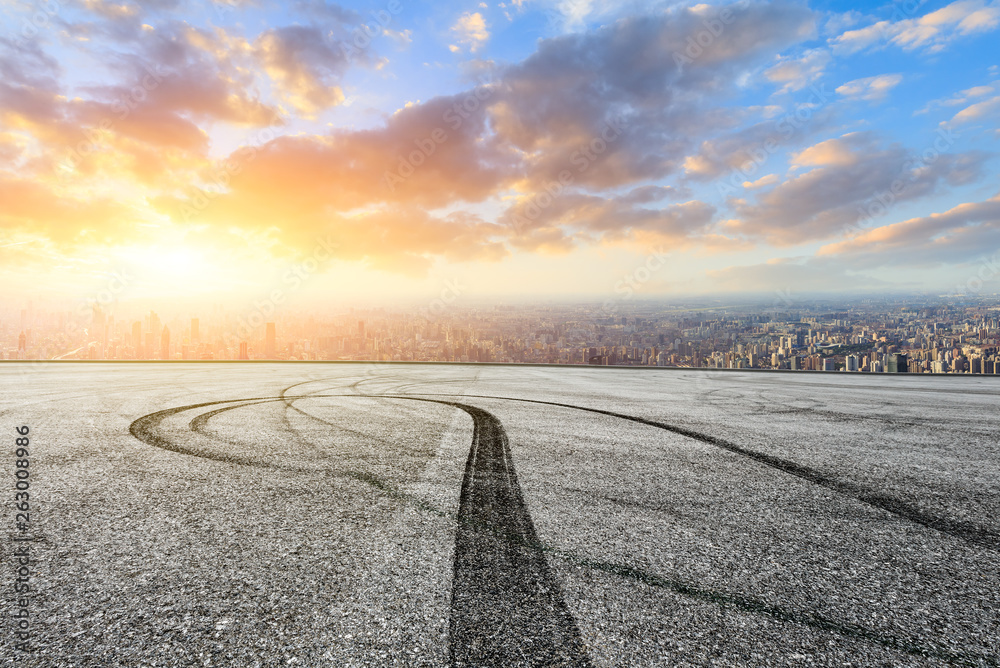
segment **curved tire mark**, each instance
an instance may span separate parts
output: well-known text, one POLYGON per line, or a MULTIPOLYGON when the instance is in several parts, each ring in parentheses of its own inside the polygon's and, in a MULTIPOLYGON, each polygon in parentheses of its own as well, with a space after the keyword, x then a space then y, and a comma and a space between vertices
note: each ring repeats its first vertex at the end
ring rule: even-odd
POLYGON ((606 415, 658 428, 706 443, 753 460, 761 464, 807 481, 914 523, 991 550, 1000 550, 1000 535, 970 522, 935 516, 907 502, 826 475, 807 466, 740 446, 724 439, 674 425, 606 410, 540 400, 479 395, 463 395, 468 397, 522 402, 555 406, 606 415))
POLYGON ((548 566, 519 485, 506 433, 500 421, 486 410, 461 403, 418 399, 457 407, 470 415, 474 422, 474 431, 461 491, 455 545, 450 634, 450 653, 453 666, 498 666, 531 665, 590 666, 582 639, 573 617, 563 600, 558 582, 548 566))
MULTIPOLYGON (((483 409, 455 402, 411 397, 385 397, 450 405, 471 415, 475 426, 461 491, 455 545, 449 649, 453 666, 561 665, 566 666, 590 666, 578 628, 561 595, 559 585, 548 566, 517 479, 505 430, 497 418, 483 409)), ((182 447, 157 434, 163 419, 187 410, 222 404, 235 404, 212 410, 193 418, 189 424, 193 431, 202 431, 213 416, 236 408, 280 401, 288 405, 297 398, 283 394, 279 397, 210 402, 168 409, 139 418, 130 425, 130 433, 143 442, 175 452, 236 464, 269 468, 283 468, 260 459, 218 454, 182 447)), ((359 479, 374 485, 379 482, 360 474, 359 479)), ((306 395, 316 398, 330 395, 306 395)))
MULTIPOLYGON (((900 637, 848 623, 844 624, 810 612, 798 612, 738 594, 721 593, 623 564, 599 561, 541 544, 532 531, 529 541, 525 534, 517 536, 501 532, 502 526, 478 524, 476 530, 492 533, 498 542, 512 544, 539 553, 548 553, 569 563, 621 577, 688 597, 728 608, 799 624, 845 637, 859 639, 912 655, 940 659, 955 665, 1000 665, 996 657, 943 651, 923 644, 922 639, 900 637)), ((410 396, 398 397, 350 394, 346 395, 316 395, 265 397, 206 402, 164 410, 138 418, 130 426, 130 433, 142 442, 177 453, 237 465, 297 471, 302 469, 286 466, 269 465, 256 460, 220 456, 176 445, 156 433, 159 424, 171 415, 201 407, 225 404, 237 404, 211 413, 217 413, 249 405, 243 402, 264 403, 308 398, 343 397, 396 398, 447 404, 466 409, 454 402, 410 396)), ((358 471, 330 472, 335 475, 343 475, 370 485, 391 497, 442 517, 456 517, 400 490, 374 475, 358 471)), ((532 402, 532 400, 479 396, 483 398, 532 402)), ((564 404, 555 404, 582 410, 595 410, 564 404)), ((554 665, 575 665, 569 662, 554 665)), ((322 422, 320 418, 303 413, 322 422)), ((471 523, 471 519, 458 525, 471 523)))

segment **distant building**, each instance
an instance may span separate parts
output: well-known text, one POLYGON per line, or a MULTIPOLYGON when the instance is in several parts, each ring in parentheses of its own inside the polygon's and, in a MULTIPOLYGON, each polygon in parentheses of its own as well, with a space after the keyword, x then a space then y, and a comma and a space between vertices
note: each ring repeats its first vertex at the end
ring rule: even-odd
POLYGON ((249 360, 248 347, 248 342, 242 340, 239 345, 239 360, 249 360))
POLYGON ((906 354, 902 353, 893 353, 888 356, 887 373, 907 373, 909 369, 908 364, 908 358, 906 354))
POLYGON ((859 363, 857 355, 847 355, 845 363, 845 370, 849 372, 857 372, 859 369, 859 363))
POLYGON ((191 334, 190 339, 192 343, 196 343, 200 341, 200 333, 199 318, 191 318, 191 334))
POLYGON ((134 356, 136 359, 140 359, 144 358, 143 350, 142 331, 142 321, 135 321, 132 326, 132 344, 134 351, 134 356))
POLYGON ((277 354, 275 322, 266 323, 265 340, 265 357, 269 359, 274 359, 277 354))
POLYGON ((168 327, 164 326, 161 334, 160 347, 160 358, 163 360, 170 360, 170 332, 168 327))

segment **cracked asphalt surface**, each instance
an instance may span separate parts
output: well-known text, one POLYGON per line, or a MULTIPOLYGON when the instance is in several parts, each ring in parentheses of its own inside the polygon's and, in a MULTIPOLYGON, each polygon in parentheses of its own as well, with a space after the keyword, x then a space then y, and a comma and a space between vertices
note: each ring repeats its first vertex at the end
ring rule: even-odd
MULTIPOLYGON (((990 377, 940 378, 829 374, 713 373, 671 370, 361 364, 0 364, 0 414, 8 426, 30 425, 32 436, 33 655, 20 665, 57 666, 289 665, 320 666, 560 665, 565 666, 1000 665, 1000 381, 990 377)), ((3 541, 5 580, 13 580, 9 541, 3 541)), ((10 627, 4 629, 2 656, 14 656, 10 627)), ((5 610, 13 606, 11 586, 3 584, 5 610)), ((13 535, 13 510, 5 518, 4 536, 13 535)))

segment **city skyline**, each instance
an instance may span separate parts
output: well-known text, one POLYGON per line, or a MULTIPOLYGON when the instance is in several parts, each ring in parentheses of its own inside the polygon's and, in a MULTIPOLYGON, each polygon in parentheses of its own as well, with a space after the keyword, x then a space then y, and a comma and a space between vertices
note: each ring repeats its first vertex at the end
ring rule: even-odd
POLYGON ((830 1, 708 4, 563 2, 555 0, 489 3, 236 2, 119 4, 91 2, 7 3, 0 12, 0 196, 0 276, 9 299, 92 299, 116 280, 125 286, 117 297, 146 303, 262 299, 276 290, 301 301, 430 299, 453 282, 473 299, 534 295, 605 298, 630 290, 645 297, 796 290, 867 293, 997 291, 1000 201, 996 167, 1000 81, 995 45, 1000 7, 984 0, 878 3, 860 7, 830 1))
POLYGON ((17 327, 9 316, 0 318, 0 360, 290 361, 456 362, 465 363, 554 364, 674 368, 998 375, 1000 371, 1000 297, 987 297, 955 303, 911 297, 906 299, 791 300, 788 296, 769 304, 693 305, 684 309, 660 303, 510 305, 433 303, 423 309, 374 307, 335 311, 254 311, 248 315, 216 304, 205 317, 128 312, 117 315, 94 304, 89 320, 71 312, 21 309, 17 327))

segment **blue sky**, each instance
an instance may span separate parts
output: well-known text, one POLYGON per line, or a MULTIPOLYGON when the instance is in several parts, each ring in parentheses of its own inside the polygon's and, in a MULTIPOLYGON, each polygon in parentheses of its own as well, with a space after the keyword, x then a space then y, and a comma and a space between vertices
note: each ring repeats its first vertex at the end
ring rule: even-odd
POLYGON ((359 297, 433 294, 445 280, 461 279, 472 295, 612 295, 652 254, 668 259, 636 292, 651 297, 721 292, 854 291, 954 291, 1000 248, 1000 206, 996 154, 1000 137, 1000 2, 979 1, 861 4, 804 2, 708 4, 563 1, 479 2, 146 2, 68 1, 4 3, 0 23, 0 269, 12 285, 27 286, 25 268, 58 267, 43 287, 56 293, 92 286, 120 263, 139 262, 144 296, 175 291, 260 291, 325 238, 336 238, 338 247, 307 295, 350 283, 359 297))

